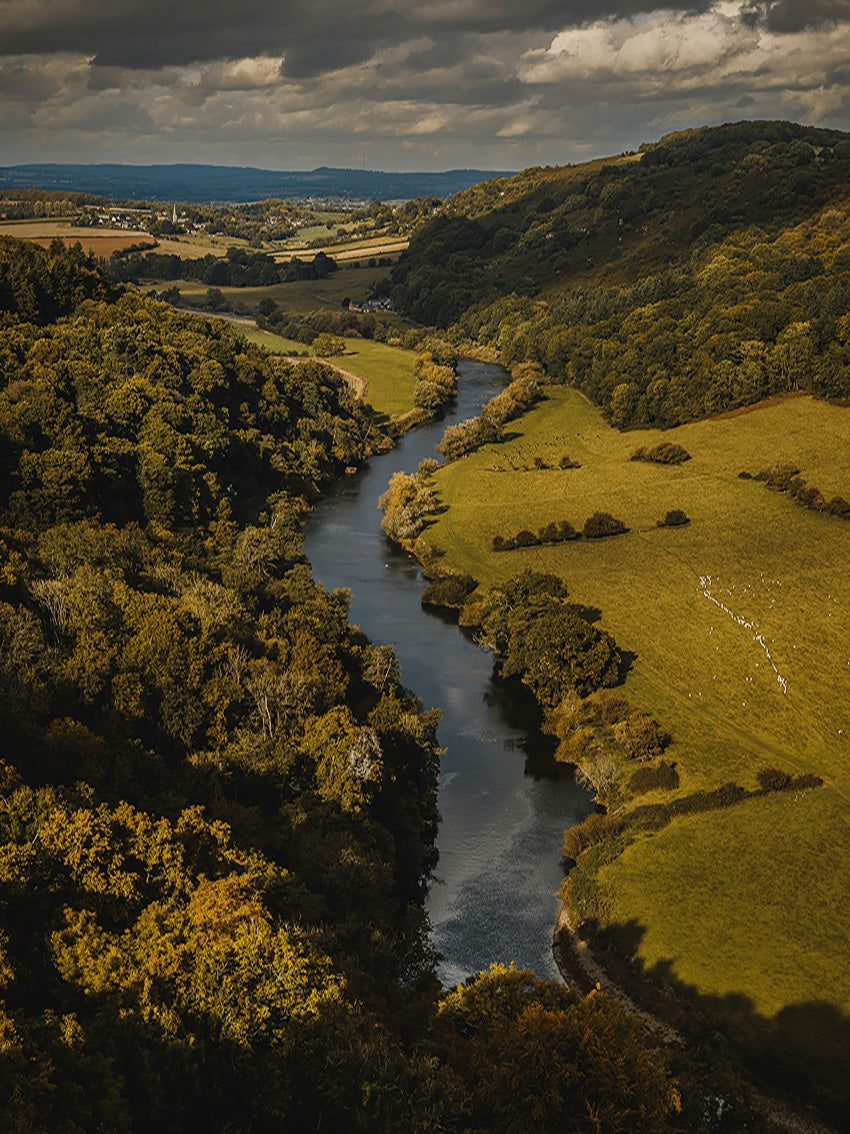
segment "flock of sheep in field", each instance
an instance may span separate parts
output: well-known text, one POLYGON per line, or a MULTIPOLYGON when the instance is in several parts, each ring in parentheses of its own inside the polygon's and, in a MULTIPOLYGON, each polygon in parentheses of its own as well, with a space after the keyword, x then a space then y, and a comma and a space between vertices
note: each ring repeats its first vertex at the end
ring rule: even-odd
MULTIPOLYGON (((707 575, 699 578, 703 596, 715 605, 743 628, 753 631, 753 640, 760 646, 773 670, 784 695, 787 695, 787 681, 780 673, 771 655, 770 650, 763 635, 756 627, 755 622, 736 614, 728 607, 712 595, 710 589, 713 583, 712 577, 707 575)), ((771 580, 771 583, 781 586, 779 580, 771 580)))

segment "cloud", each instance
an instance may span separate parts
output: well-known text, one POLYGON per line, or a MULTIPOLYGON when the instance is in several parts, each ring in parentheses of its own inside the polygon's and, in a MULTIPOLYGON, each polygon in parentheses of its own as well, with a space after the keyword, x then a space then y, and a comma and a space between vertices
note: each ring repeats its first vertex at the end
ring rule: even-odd
MULTIPOLYGON (((427 5, 418 0, 376 0, 366 5, 334 0, 243 0, 235 5, 229 0, 84 0, 1 0, 0 5, 0 42, 10 54, 48 54, 59 50, 90 54, 96 66, 148 68, 191 65, 218 59, 285 54, 290 75, 301 79, 367 60, 383 47, 424 32, 444 41, 461 34, 488 35, 505 31, 520 34, 580 25, 591 19, 632 17, 657 7, 654 0, 532 0, 519 4, 511 0, 437 0, 427 5)), ((671 10, 706 10, 712 0, 668 0, 665 7, 671 10)))
POLYGON ((816 91, 827 85, 838 85, 846 90, 846 30, 838 26, 781 34, 756 26, 741 24, 735 3, 719 3, 710 11, 700 15, 656 13, 637 21, 606 21, 558 33, 546 48, 527 51, 520 64, 518 77, 531 86, 553 86, 565 92, 591 82, 596 90, 623 87, 622 99, 670 99, 685 97, 699 90, 703 99, 713 91, 724 97, 734 89, 739 99, 746 93, 755 107, 759 102, 759 94, 785 89, 789 94, 816 91))
POLYGON ((745 22, 751 25, 765 25, 771 32, 782 33, 791 33, 827 23, 850 23, 850 0, 751 0, 744 7, 742 15, 745 22))
POLYGON ((557 163, 634 147, 671 129, 746 117, 785 117, 843 127, 850 125, 850 70, 846 58, 848 0, 673 0, 660 9, 650 0, 530 0, 522 5, 513 0, 371 0, 355 5, 332 0, 227 0, 109 0, 0 0, 0 73, 0 122, 4 161, 41 160, 219 161, 277 168, 362 164, 364 151, 375 168, 436 168, 457 165, 502 168, 557 163))

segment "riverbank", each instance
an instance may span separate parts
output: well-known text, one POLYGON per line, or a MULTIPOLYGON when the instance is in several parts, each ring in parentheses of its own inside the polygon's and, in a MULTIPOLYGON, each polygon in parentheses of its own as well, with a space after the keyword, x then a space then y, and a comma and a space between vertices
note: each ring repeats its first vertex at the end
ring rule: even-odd
POLYGON ((553 954, 560 973, 566 983, 578 987, 584 994, 596 988, 618 1002, 629 1014, 638 1019, 648 1035, 667 1046, 685 1046, 684 1037, 671 1025, 638 1005, 612 977, 605 965, 599 961, 589 941, 580 935, 572 924, 566 902, 562 902, 553 937, 553 954))
MULTIPOLYGON (((566 904, 562 903, 553 938, 553 956, 562 978, 567 984, 585 994, 597 989, 616 1001, 629 1015, 638 1020, 649 1039, 668 1048, 685 1048, 689 1042, 682 1033, 661 1015, 641 1005, 613 976, 608 966, 600 958, 589 936, 583 936, 572 924, 566 904)), ((755 1094, 766 1116, 770 1129, 778 1134, 841 1134, 837 1128, 826 1124, 814 1116, 793 1108, 786 1102, 754 1088, 755 1094)), ((685 1010, 670 991, 666 1011, 682 1015, 685 1010)))

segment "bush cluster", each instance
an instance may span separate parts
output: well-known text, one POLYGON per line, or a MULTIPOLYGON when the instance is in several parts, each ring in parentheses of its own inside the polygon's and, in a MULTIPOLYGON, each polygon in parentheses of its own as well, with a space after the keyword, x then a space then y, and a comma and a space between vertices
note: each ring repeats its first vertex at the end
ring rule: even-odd
MULTIPOLYGON (((492 551, 502 552, 562 542, 581 538, 596 539, 625 533, 629 530, 624 522, 605 512, 597 511, 585 521, 582 531, 578 532, 568 520, 553 521, 543 526, 535 533, 528 529, 523 529, 510 538, 496 534, 492 539, 492 551)), ((671 525, 690 522, 684 513, 667 513, 668 517, 672 516, 671 525), (675 519, 679 515, 685 519, 675 519)))
POLYGON ((679 509, 668 510, 663 519, 657 522, 657 527, 669 527, 682 526, 690 523, 690 519, 683 510, 679 509))
POLYGON ((624 825, 623 819, 619 816, 595 812, 589 815, 580 823, 566 830, 564 835, 563 850, 564 858, 577 860, 581 854, 592 846, 617 836, 622 832, 624 825))
POLYGON ((629 758, 642 761, 651 759, 659 755, 669 741, 667 737, 653 718, 641 710, 635 708, 629 712, 628 716, 613 725, 614 736, 629 758))
POLYGON ((784 462, 772 466, 753 475, 746 471, 739 472, 739 478, 761 481, 768 487, 780 492, 786 492, 801 505, 811 510, 838 516, 844 519, 850 518, 850 503, 840 496, 836 496, 827 501, 820 490, 808 484, 794 463, 784 462))
POLYGON ((680 464, 690 459, 690 454, 681 445, 670 442, 661 442, 649 449, 642 446, 634 450, 630 457, 631 461, 644 461, 665 464, 680 464))
POLYGON ((496 552, 515 550, 521 548, 561 542, 580 538, 580 533, 576 532, 571 523, 565 520, 551 522, 541 527, 536 534, 527 529, 522 530, 512 537, 494 536, 492 540, 492 550, 496 552))
POLYGON ((427 585, 421 596, 421 604, 454 609, 460 609, 471 594, 477 589, 478 581, 469 574, 461 574, 445 573, 437 576, 427 585))
POLYGON ((629 530, 624 523, 607 512, 597 511, 586 520, 582 532, 584 538, 589 539, 601 538, 625 533, 629 530))
POLYGON ((780 491, 787 491, 793 478, 797 477, 801 471, 795 464, 788 462, 782 462, 774 465, 754 475, 753 479, 763 482, 770 488, 780 491))

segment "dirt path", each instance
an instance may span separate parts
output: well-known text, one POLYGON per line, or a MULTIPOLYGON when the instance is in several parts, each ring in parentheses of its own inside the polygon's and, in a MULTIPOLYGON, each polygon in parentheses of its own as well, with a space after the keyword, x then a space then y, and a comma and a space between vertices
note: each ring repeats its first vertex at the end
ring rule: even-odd
POLYGON ((580 938, 570 920, 566 905, 562 903, 553 941, 553 951, 556 963, 567 983, 577 984, 583 993, 597 988, 616 1001, 631 1015, 636 1017, 647 1032, 667 1046, 685 1046, 685 1041, 682 1035, 672 1027, 635 1004, 622 988, 613 981, 607 971, 597 960, 587 942, 580 938))
POLYGON ((312 358, 308 360, 301 358, 288 357, 288 360, 296 364, 308 361, 317 361, 335 371, 343 376, 357 398, 364 399, 368 388, 368 384, 367 380, 345 369, 337 364, 330 361, 326 358, 312 358))
MULTIPOLYGON (((312 357, 308 361, 317 361, 331 368, 343 376, 357 398, 364 399, 369 386, 367 380, 342 367, 326 358, 312 357)), ((257 329, 256 319, 249 316, 242 316, 229 312, 212 312, 195 308, 180 308, 188 313, 201 317, 208 318, 216 317, 237 325, 249 327, 257 329)), ((308 360, 298 357, 277 355, 294 364, 298 364, 308 360)))

